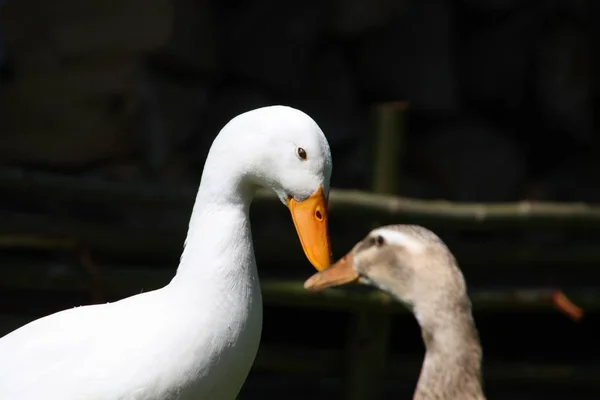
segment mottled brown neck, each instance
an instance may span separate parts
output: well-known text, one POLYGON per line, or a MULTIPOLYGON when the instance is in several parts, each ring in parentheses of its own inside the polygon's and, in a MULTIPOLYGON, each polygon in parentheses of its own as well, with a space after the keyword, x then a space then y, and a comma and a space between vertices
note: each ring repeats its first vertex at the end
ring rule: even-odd
POLYGON ((420 400, 485 400, 481 383, 481 361, 482 353, 478 333, 475 327, 470 308, 470 304, 466 303, 463 307, 453 307, 451 314, 445 310, 440 310, 444 315, 437 318, 438 323, 432 331, 421 330, 426 348, 426 354, 413 400, 420 400))

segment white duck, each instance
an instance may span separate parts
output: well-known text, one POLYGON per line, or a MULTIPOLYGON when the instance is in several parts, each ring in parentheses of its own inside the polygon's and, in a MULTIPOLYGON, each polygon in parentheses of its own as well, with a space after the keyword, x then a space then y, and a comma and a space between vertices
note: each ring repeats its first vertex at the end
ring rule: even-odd
POLYGON ((270 188, 289 207, 305 254, 316 269, 321 270, 330 265, 330 248, 327 230, 327 200, 332 166, 329 145, 318 125, 303 112, 285 106, 272 106, 249 111, 234 118, 224 127, 214 141, 207 158, 177 273, 170 283, 163 288, 106 304, 85 306, 62 311, 31 322, 0 339, 0 400, 39 400, 212 399, 235 399, 251 367, 258 349, 262 326, 262 300, 253 247, 249 218, 249 206, 258 187, 270 188))

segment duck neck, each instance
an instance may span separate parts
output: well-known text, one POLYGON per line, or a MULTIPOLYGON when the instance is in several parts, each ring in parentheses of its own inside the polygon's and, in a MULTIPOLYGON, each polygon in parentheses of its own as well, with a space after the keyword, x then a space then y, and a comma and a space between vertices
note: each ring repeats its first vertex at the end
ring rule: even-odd
POLYGON ((244 165, 236 162, 235 154, 219 152, 219 146, 213 145, 207 158, 196 199, 190 219, 187 236, 177 272, 169 286, 176 287, 178 292, 186 292, 187 287, 192 292, 202 296, 213 296, 217 293, 236 295, 236 285, 257 281, 257 276, 249 217, 249 209, 255 190, 244 177, 244 165))
POLYGON ((450 304, 446 300, 441 308, 436 307, 436 315, 426 319, 434 323, 425 322, 424 314, 416 315, 421 325, 426 351, 425 357, 414 397, 415 400, 442 399, 476 399, 481 400, 485 398, 482 391, 480 373, 482 353, 478 334, 472 317, 470 301, 462 298, 458 303, 450 304))

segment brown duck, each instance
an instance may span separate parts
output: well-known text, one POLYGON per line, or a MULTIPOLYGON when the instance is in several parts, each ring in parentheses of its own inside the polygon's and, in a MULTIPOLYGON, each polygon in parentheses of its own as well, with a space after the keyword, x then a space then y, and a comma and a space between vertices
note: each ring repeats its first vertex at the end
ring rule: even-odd
POLYGON ((481 379, 481 366, 482 352, 477 330, 472 316, 471 303, 466 291, 465 280, 452 253, 437 235, 424 227, 408 225, 383 226, 372 231, 344 257, 329 268, 316 274, 305 282, 306 289, 315 291, 356 281, 374 286, 389 294, 406 305, 412 311, 420 325, 426 349, 426 353, 413 399, 418 400, 443 400, 447 399, 476 400, 485 400, 481 379))

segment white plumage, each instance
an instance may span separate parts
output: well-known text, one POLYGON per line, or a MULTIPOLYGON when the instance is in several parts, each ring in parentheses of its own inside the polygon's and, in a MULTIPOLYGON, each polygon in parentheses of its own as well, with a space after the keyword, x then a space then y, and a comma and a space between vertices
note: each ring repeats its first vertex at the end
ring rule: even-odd
POLYGON ((190 222, 185 245, 176 276, 165 288, 133 296, 113 303, 79 307, 62 311, 31 322, 0 339, 0 400, 102 400, 235 399, 253 363, 259 345, 262 326, 262 299, 253 249, 248 210, 256 189, 262 186, 273 190, 290 209, 307 256, 317 269, 325 268, 328 261, 323 254, 329 251, 326 220, 313 221, 295 212, 293 207, 304 207, 312 198, 326 218, 326 209, 321 209, 327 196, 331 171, 331 156, 327 141, 316 123, 304 113, 288 107, 274 106, 250 111, 234 118, 225 126, 214 141, 208 156, 190 222), (306 152, 307 159, 298 158, 298 146, 306 152))

